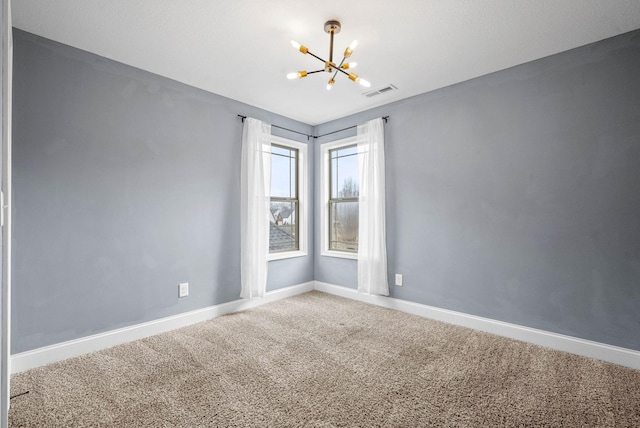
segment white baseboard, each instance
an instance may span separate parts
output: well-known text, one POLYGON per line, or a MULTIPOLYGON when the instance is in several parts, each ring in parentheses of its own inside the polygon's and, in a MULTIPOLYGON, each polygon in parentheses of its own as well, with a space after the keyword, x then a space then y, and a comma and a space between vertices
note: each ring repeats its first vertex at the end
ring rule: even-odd
POLYGON ((230 313, 251 308, 313 290, 314 281, 267 292, 264 298, 249 299, 241 299, 140 324, 40 348, 12 355, 11 360, 11 372, 16 373, 65 359, 146 337, 207 320, 230 313))
POLYGON ((381 296, 372 296, 359 293, 354 289, 316 281, 314 289, 320 291, 412 314, 478 330, 538 345, 616 364, 640 370, 640 351, 615 346, 569 336, 480 317, 463 313, 411 302, 399 299, 381 296))
POLYGON ((640 351, 624 348, 485 318, 394 298, 361 294, 354 289, 316 281, 306 283, 267 292, 264 298, 247 300, 242 299, 136 325, 57 344, 17 354, 11 356, 11 372, 16 373, 58 361, 164 332, 214 318, 226 314, 251 308, 313 290, 316 290, 432 319, 475 329, 526 342, 605 361, 640 370, 640 351))

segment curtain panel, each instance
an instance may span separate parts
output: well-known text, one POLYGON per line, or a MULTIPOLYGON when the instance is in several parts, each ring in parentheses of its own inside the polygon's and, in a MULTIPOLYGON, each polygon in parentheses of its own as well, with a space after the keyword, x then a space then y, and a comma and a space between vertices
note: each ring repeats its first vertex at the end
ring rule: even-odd
POLYGON ((385 213, 385 166, 384 143, 384 130, 382 117, 357 126, 357 143, 358 147, 360 192, 359 193, 359 228, 358 261, 358 291, 363 293, 377 295, 389 295, 387 268, 385 213))
POLYGON ((266 286, 268 267, 267 257, 269 249, 269 210, 270 166, 269 162, 271 125, 252 118, 247 117, 244 122, 243 131, 241 169, 241 298, 264 297, 266 286))

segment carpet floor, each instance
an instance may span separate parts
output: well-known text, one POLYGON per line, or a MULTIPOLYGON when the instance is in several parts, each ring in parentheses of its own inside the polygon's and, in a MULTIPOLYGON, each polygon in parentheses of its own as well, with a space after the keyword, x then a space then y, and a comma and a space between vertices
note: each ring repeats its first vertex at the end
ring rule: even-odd
POLYGON ((10 427, 370 427, 375 426, 396 427, 521 427, 640 427, 640 371, 459 327, 314 291, 244 311, 16 374, 11 381, 12 395, 30 391, 11 400, 10 427))

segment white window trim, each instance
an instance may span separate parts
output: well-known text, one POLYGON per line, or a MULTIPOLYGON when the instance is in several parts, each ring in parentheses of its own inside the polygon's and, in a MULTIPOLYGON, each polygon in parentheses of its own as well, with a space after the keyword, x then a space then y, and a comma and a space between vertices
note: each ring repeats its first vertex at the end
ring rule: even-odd
POLYGON ((307 201, 308 191, 308 175, 307 152, 308 148, 307 144, 275 136, 271 136, 271 143, 281 146, 293 148, 298 150, 298 209, 299 250, 271 253, 267 254, 267 260, 272 261, 307 256, 308 254, 308 205, 307 201))
POLYGON ((357 136, 351 137, 327 143, 321 145, 321 158, 322 162, 321 169, 321 234, 322 238, 321 255, 325 256, 358 260, 358 253, 338 251, 329 249, 329 233, 328 226, 330 186, 329 176, 330 156, 330 150, 343 147, 350 146, 357 144, 357 136))

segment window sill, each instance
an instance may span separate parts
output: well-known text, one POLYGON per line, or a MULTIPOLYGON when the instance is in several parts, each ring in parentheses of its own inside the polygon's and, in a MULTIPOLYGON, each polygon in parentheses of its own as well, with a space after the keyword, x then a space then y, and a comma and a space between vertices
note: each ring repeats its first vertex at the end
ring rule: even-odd
POLYGON ((277 253, 270 253, 267 257, 267 261, 274 261, 299 257, 303 257, 308 255, 309 254, 305 251, 299 250, 300 251, 296 251, 277 253))
POLYGON ((323 256, 356 260, 358 259, 358 255, 357 253, 353 253, 337 251, 327 250, 323 250, 321 253, 322 257, 323 256))

